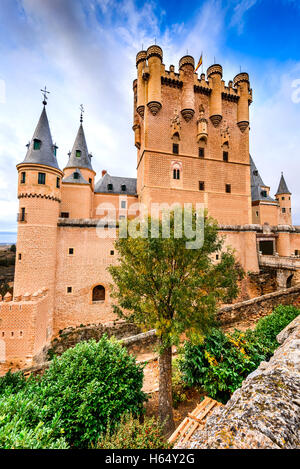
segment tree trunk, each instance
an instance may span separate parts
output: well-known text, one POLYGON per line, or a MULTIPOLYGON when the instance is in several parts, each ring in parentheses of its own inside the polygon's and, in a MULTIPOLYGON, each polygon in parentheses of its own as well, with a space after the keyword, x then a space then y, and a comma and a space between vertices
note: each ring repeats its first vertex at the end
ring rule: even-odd
POLYGON ((163 422, 165 434, 171 433, 175 427, 173 417, 173 410, 172 387, 172 347, 170 346, 160 350, 159 359, 159 417, 162 424, 163 422))

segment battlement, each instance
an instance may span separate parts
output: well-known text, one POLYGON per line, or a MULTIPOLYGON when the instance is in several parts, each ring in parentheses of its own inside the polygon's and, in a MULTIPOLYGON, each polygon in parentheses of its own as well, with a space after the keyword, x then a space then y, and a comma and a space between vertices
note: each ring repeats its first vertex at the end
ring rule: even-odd
POLYGON ((47 288, 43 288, 35 292, 14 297, 8 292, 0 301, 0 375, 5 373, 10 369, 16 369, 31 365, 36 355, 38 355, 46 344, 51 338, 52 330, 51 319, 51 314, 49 302, 49 293, 47 288))

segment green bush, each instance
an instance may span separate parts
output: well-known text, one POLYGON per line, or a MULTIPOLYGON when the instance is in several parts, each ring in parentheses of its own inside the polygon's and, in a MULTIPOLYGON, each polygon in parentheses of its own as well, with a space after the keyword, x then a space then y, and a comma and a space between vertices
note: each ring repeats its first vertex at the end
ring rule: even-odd
POLYGON ((142 412, 146 394, 142 392, 143 378, 143 366, 136 364, 134 357, 116 341, 103 336, 98 343, 93 340, 81 343, 63 353, 61 357, 55 358, 49 368, 42 377, 32 378, 24 382, 21 374, 17 375, 7 374, 0 382, 1 391, 0 396, 0 447, 49 448, 70 446, 75 447, 87 447, 98 440, 101 433, 105 431, 109 420, 112 431, 125 411, 129 411, 136 415, 142 412))
POLYGON ((291 305, 285 306, 281 305, 276 307, 272 314, 263 318, 259 320, 256 326, 255 330, 250 332, 248 336, 254 335, 254 339, 258 342, 263 342, 264 346, 269 350, 266 355, 269 359, 273 354, 278 345, 276 338, 277 335, 291 322, 300 314, 300 310, 295 307, 296 306, 291 305))
POLYGON ((179 405, 182 401, 183 402, 187 400, 187 396, 186 392, 187 390, 187 386, 183 380, 181 371, 180 371, 178 358, 177 358, 172 361, 172 387, 173 407, 176 409, 179 405))
POLYGON ((203 344, 195 346, 186 341, 179 364, 183 379, 189 386, 200 386, 209 396, 225 403, 234 391, 241 386, 242 382, 250 372, 254 371, 259 365, 261 361, 270 359, 278 345, 276 338, 279 332, 289 324, 300 312, 297 308, 290 306, 278 306, 272 314, 258 321, 256 328, 243 333, 237 330, 231 334, 226 334, 215 328, 204 340, 203 344))
POLYGON ((188 342, 186 342, 184 347, 183 358, 180 362, 180 368, 185 382, 190 386, 201 386, 209 396, 223 402, 227 401, 234 390, 237 389, 248 374, 255 369, 264 358, 263 348, 259 346, 256 348, 250 343, 246 342, 244 334, 236 330, 234 334, 226 334, 215 328, 204 340, 203 344, 195 346, 188 342))
POLYGON ((75 447, 86 447, 92 442, 97 441, 100 433, 105 431, 109 419, 113 428, 126 410, 139 415, 143 409, 143 403, 146 399, 146 394, 142 392, 143 378, 143 366, 136 364, 134 357, 116 341, 103 336, 98 343, 94 340, 82 342, 64 352, 61 357, 55 358, 50 366, 41 379, 39 389, 41 405, 45 406, 43 416, 43 421, 51 421, 56 414, 60 413, 60 423, 67 441, 75 447))
POLYGON ((144 422, 140 423, 139 419, 129 414, 124 414, 122 417, 120 422, 114 431, 110 431, 109 425, 106 433, 101 436, 96 446, 97 449, 167 449, 171 447, 163 435, 163 430, 161 425, 154 417, 150 418, 145 418, 144 422))

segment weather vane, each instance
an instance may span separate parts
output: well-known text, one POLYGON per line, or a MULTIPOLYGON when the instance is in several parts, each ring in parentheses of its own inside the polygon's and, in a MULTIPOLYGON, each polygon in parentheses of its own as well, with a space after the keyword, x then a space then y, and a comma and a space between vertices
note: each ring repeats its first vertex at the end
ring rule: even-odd
POLYGON ((43 93, 44 101, 43 99, 43 104, 44 106, 47 105, 47 100, 48 98, 47 93, 50 94, 50 93, 46 88, 46 87, 45 85, 45 89, 43 89, 39 90, 43 93))
POLYGON ((84 108, 82 104, 80 106, 81 115, 80 116, 80 122, 82 123, 83 122, 83 118, 84 108))

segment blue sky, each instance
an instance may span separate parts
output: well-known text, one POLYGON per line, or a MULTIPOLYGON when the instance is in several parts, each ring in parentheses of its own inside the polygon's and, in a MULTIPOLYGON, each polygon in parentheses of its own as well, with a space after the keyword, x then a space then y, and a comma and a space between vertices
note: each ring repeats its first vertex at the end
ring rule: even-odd
POLYGON ((299 155, 300 151, 300 0, 192 0, 188 2, 116 0, 1 0, 0 5, 0 232, 16 231, 16 215, 18 208, 16 193, 17 172, 14 166, 24 158, 27 143, 31 138, 41 110, 41 97, 40 88, 46 85, 51 92, 47 109, 53 138, 58 144, 58 159, 61 169, 66 164, 68 151, 72 146, 79 123, 79 105, 83 102, 85 109, 84 124, 89 150, 94 155, 93 166, 100 176, 101 169, 107 169, 112 175, 136 176, 136 152, 133 144, 132 119, 132 81, 135 77, 135 55, 142 45, 146 48, 155 41, 164 49, 164 63, 168 66, 173 63, 177 69, 179 59, 188 50, 197 60, 202 49, 204 53, 204 70, 213 63, 214 58, 223 65, 225 82, 231 79, 241 69, 249 73, 254 97, 251 112, 250 150, 265 183, 271 186, 271 194, 275 193, 282 170, 292 194, 294 223, 300 225, 299 155))

